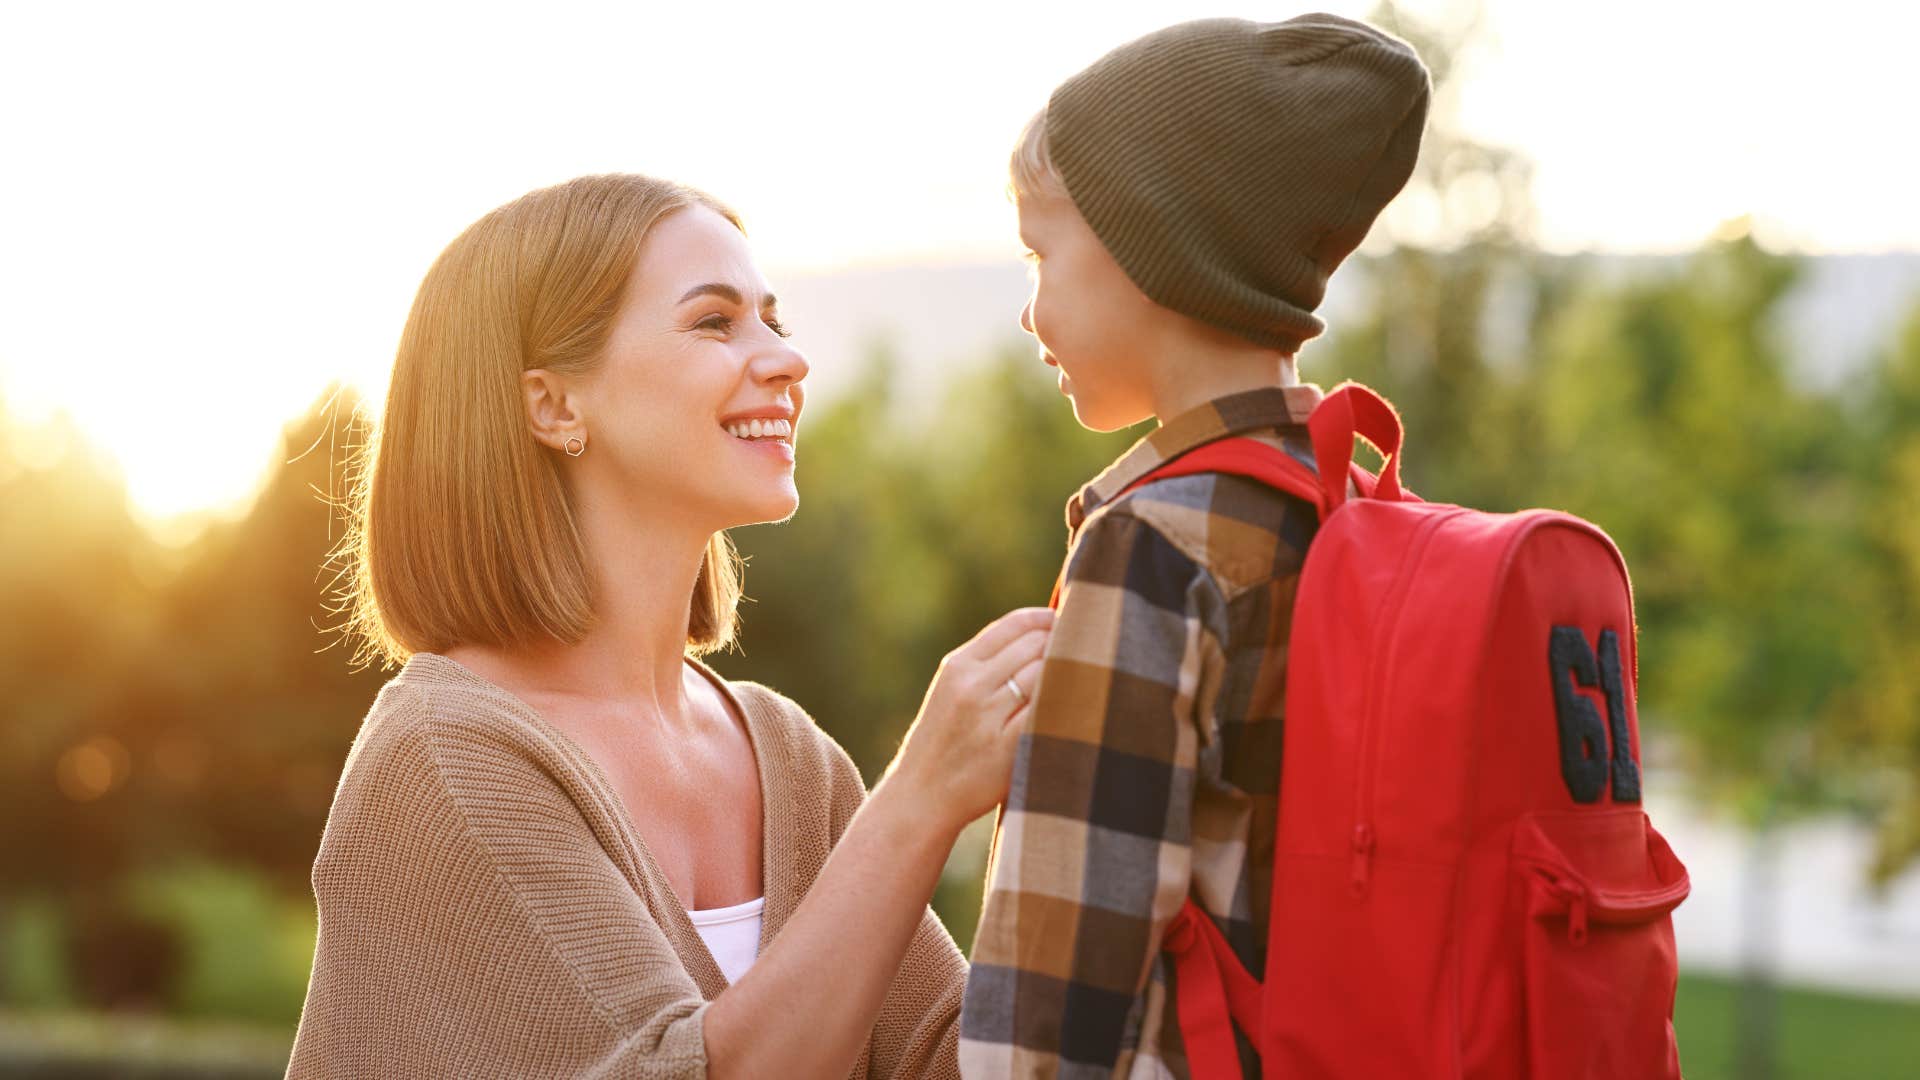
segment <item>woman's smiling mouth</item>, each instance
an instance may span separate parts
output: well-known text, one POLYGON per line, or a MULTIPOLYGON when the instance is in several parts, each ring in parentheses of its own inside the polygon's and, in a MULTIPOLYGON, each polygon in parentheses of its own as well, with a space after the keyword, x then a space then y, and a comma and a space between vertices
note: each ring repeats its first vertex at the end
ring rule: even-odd
POLYGON ((792 432, 792 425, 790 421, 782 419, 754 419, 731 422, 722 426, 736 438, 749 441, 764 440, 777 440, 791 442, 792 432))
POLYGON ((795 461, 793 438, 794 428, 791 420, 776 418, 761 419, 757 418, 723 422, 722 427, 737 444, 750 452, 772 457, 789 464, 795 461))

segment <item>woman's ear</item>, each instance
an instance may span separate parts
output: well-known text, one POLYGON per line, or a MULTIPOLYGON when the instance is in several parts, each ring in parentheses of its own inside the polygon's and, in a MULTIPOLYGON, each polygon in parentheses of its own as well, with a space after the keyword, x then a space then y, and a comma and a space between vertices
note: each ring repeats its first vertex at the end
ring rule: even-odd
POLYGON ((567 383, 561 376, 544 369, 522 371, 521 382, 527 418, 534 437, 545 446, 564 451, 570 438, 584 442, 587 437, 585 422, 574 398, 569 395, 567 383))

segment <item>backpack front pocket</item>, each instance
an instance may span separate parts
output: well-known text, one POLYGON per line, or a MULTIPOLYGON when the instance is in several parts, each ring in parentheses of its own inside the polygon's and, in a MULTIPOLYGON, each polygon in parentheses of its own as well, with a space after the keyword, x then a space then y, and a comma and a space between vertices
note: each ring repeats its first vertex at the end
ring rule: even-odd
POLYGON ((1530 1076, 1558 1080, 1680 1077, 1672 1017, 1678 965, 1670 913, 1690 892, 1686 870, 1640 808, 1606 810, 1531 814, 1519 820, 1513 855, 1524 904, 1523 940, 1526 1024, 1530 1076))

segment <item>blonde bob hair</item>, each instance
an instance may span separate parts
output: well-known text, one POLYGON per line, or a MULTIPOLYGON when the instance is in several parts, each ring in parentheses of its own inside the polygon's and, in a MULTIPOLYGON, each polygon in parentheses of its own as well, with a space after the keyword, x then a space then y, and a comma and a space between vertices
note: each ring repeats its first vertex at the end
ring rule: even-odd
MULTIPOLYGON (((704 204, 742 227, 736 213, 693 188, 637 174, 585 176, 527 194, 485 215, 459 235, 434 261, 418 291, 401 336, 383 415, 350 467, 346 530, 333 556, 345 634, 357 641, 354 664, 398 665, 413 653, 468 643, 507 645, 546 638, 575 643, 595 621, 591 573, 561 453, 535 440, 525 410, 520 373, 534 368, 575 375, 596 369, 642 242, 654 224, 678 209, 704 204)), ((733 643, 741 588, 740 559, 724 531, 710 539, 692 589, 687 651, 702 655, 733 643)))

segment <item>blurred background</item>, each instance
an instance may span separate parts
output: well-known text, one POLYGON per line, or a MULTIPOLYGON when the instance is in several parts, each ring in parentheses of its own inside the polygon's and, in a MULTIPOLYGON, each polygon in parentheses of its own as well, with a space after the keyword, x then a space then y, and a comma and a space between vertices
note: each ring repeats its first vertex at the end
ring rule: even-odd
MULTIPOLYGON (((315 924, 308 873, 348 744, 387 671, 352 671, 326 604, 348 458, 375 420, 412 290, 440 247, 483 212, 532 188, 596 170, 653 172, 704 187, 738 207, 813 371, 796 519, 735 535, 750 560, 742 646, 715 666, 792 694, 877 777, 942 654, 1006 608, 1043 602, 1064 550, 1063 500, 1145 431, 1083 432, 1015 323, 1028 286, 1002 184, 1013 135, 1056 83, 1114 45, 1173 21, 1212 13, 1285 19, 1306 6, 978 3, 949 9, 804 5, 12 4, 0 15, 0 709, 0 1075, 265 1077, 282 1072, 306 987, 315 924)), ((1675 916, 1684 972, 1675 1016, 1688 1077, 1887 1077, 1920 1072, 1920 231, 1907 52, 1920 29, 1913 7, 1833 0, 1814 8, 1677 0, 1325 3, 1412 39, 1433 67, 1438 95, 1419 172, 1328 296, 1329 333, 1300 354, 1304 378, 1374 384, 1408 416, 1407 477, 1427 497, 1499 510, 1552 505, 1598 521, 1624 549, 1637 589, 1648 809, 1692 870, 1696 891, 1675 916)), ((955 851, 935 904, 963 947, 973 935, 987 835, 977 824, 955 851)))

